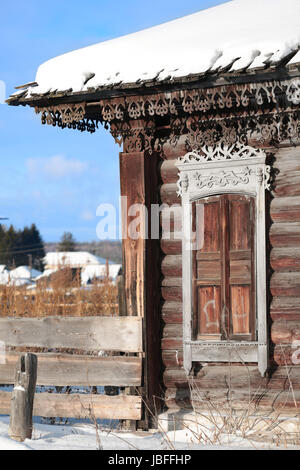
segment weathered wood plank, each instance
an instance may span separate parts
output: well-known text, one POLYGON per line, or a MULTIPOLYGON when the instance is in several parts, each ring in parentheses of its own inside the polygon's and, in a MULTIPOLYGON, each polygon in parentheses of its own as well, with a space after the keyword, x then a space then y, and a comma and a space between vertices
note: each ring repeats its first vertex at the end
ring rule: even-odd
MULTIPOLYGON (((140 396, 131 396, 121 395, 115 396, 97 395, 63 394, 37 393, 35 396, 33 416, 74 418, 78 419, 85 418, 90 418, 91 414, 98 419, 128 419, 137 420, 141 419, 141 407, 142 401, 140 396)), ((10 404, 11 392, 0 392, 0 414, 10 414, 10 404)))
MULTIPOLYGON (((103 357, 79 356, 68 354, 41 353, 37 354, 38 358, 38 369, 37 384, 42 385, 65 386, 102 386, 106 385, 117 386, 137 386, 141 385, 142 364, 142 359, 137 357, 119 356, 103 357)), ((14 369, 19 353, 8 352, 5 357, 5 364, 0 364, 0 383, 5 384, 14 384, 14 369)))
POLYGON ((35 318, 10 318, 0 318, 0 341, 3 341, 7 346, 22 347, 43 347, 51 349, 58 348, 70 348, 84 350, 111 350, 129 352, 142 352, 142 318, 134 317, 57 317, 35 318))

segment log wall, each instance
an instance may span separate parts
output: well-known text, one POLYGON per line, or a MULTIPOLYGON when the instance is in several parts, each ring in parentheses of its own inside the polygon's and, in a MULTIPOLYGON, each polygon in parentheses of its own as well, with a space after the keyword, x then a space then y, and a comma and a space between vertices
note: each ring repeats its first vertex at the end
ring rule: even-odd
MULTIPOLYGON (((268 277, 268 293, 269 297, 268 318, 270 327, 271 365, 274 373, 271 379, 260 379, 256 365, 251 370, 251 387, 255 390, 262 387, 268 390, 265 401, 270 405, 273 396, 270 390, 287 394, 286 384, 290 379, 295 389, 299 388, 298 380, 300 369, 295 364, 297 340, 300 348, 300 146, 296 147, 283 147, 272 151, 275 155, 273 166, 276 170, 275 184, 266 208, 267 224, 267 239, 269 244, 268 277), (287 378, 287 366, 293 366, 293 373, 287 378)), ((163 332, 162 337, 162 352, 164 368, 164 384, 166 388, 166 403, 169 408, 190 406, 190 392, 183 367, 182 328, 182 280, 181 241, 174 238, 173 234, 176 217, 175 213, 169 228, 171 239, 161 239, 161 264, 162 279, 161 284, 163 332)), ((178 170, 175 165, 175 160, 186 153, 184 142, 186 136, 182 136, 176 148, 168 144, 164 145, 164 159, 160 165, 161 184, 160 189, 161 203, 174 204, 180 203, 176 185, 178 170)), ((198 390, 204 393, 212 389, 218 390, 218 397, 225 396, 228 384, 225 379, 227 373, 242 377, 244 365, 231 365, 229 373, 228 364, 221 365, 211 364, 203 366, 194 381, 198 390)), ((249 387, 247 378, 241 378, 238 387, 241 393, 247 392, 249 387)), ((285 400, 292 406, 299 393, 298 392, 285 400)))

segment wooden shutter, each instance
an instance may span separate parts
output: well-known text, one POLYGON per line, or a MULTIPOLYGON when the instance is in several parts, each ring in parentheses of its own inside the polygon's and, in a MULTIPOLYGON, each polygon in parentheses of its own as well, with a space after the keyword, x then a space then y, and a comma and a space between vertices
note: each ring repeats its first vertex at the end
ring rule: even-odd
POLYGON ((254 203, 253 198, 247 196, 233 195, 220 195, 199 200, 193 203, 193 229, 196 234, 197 247, 193 252, 193 294, 194 332, 198 339, 218 340, 223 339, 229 339, 250 340, 255 338, 255 321, 254 244, 254 203))

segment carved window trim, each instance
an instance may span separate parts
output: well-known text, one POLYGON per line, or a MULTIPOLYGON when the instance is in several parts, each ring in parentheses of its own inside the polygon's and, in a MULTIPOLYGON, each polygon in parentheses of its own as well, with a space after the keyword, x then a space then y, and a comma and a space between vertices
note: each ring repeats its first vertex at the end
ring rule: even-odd
POLYGON ((179 169, 178 194, 182 200, 182 208, 184 233, 182 237, 183 301, 183 339, 184 367, 188 375, 191 371, 193 362, 257 362, 260 373, 264 376, 268 367, 267 303, 266 298, 266 244, 265 207, 265 191, 269 188, 270 168, 266 163, 266 156, 265 152, 237 143, 230 146, 220 144, 213 147, 203 147, 201 153, 188 153, 177 160, 176 165, 179 169), (198 199, 218 194, 247 194, 255 197, 256 217, 255 242, 256 248, 256 305, 257 341, 221 341, 193 340, 192 335, 192 240, 192 202, 198 199))

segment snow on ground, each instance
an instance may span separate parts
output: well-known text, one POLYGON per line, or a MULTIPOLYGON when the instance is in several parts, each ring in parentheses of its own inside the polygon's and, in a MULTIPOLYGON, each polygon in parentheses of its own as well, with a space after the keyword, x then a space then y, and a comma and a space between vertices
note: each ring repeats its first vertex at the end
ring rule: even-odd
MULTIPOLYGON (((252 450, 263 449, 268 450, 274 447, 267 443, 250 443, 248 440, 232 436, 225 436, 222 445, 198 445, 196 436, 186 431, 171 431, 167 433, 152 432, 137 432, 135 433, 123 432, 107 428, 99 432, 100 441, 103 450, 129 450, 133 451, 142 450, 166 450, 168 451, 177 450, 252 450)), ((33 439, 20 443, 11 440, 8 435, 9 420, 9 416, 0 416, 0 450, 97 450, 97 444, 96 433, 94 425, 80 423, 71 425, 50 425, 38 423, 34 424, 33 439)))
MULTIPOLYGON (((97 44, 62 55, 46 62, 39 67, 36 77, 37 87, 29 88, 29 93, 38 94, 56 90, 67 90, 71 88, 75 92, 95 87, 121 83, 134 83, 138 80, 155 79, 159 81, 171 77, 182 77, 191 74, 217 70, 231 65, 231 70, 264 67, 265 60, 276 62, 299 48, 300 40, 299 22, 300 10, 300 0, 235 0, 167 23, 119 38, 97 44)), ((300 52, 289 63, 300 61, 300 52)))

